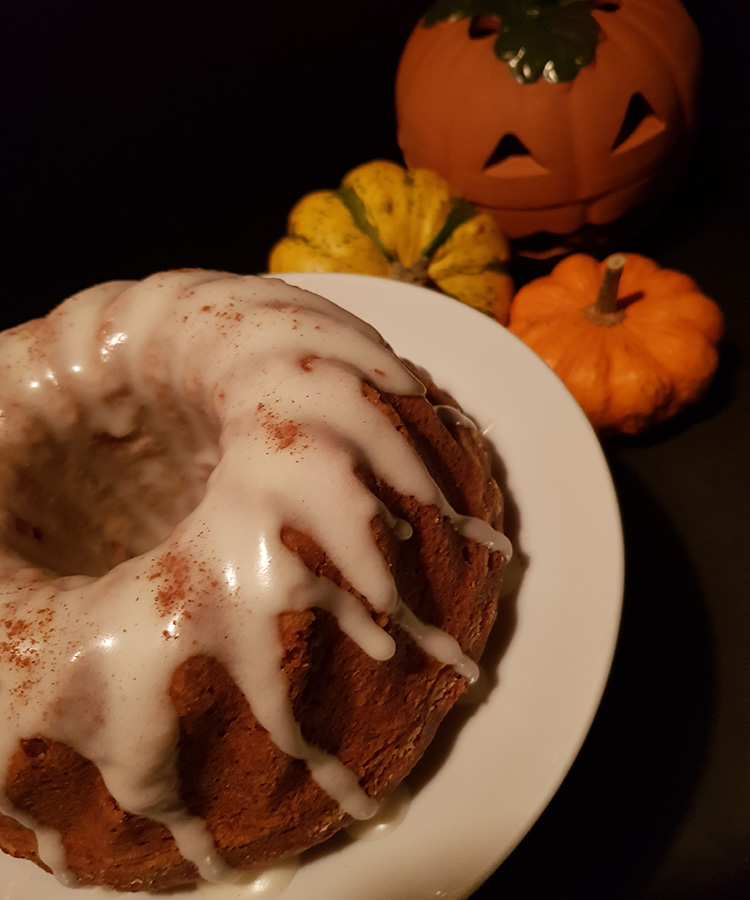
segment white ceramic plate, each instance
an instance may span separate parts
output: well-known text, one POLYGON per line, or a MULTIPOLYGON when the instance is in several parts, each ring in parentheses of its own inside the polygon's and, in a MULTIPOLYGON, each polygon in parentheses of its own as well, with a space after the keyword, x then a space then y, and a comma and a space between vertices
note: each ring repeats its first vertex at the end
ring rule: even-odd
MULTIPOLYGON (((519 588, 504 600, 503 614, 484 660, 490 689, 483 703, 453 711, 438 739, 409 781, 414 796, 402 824, 375 840, 336 841, 334 847, 305 860, 280 900, 417 900, 466 898, 502 862, 535 821, 563 780, 589 728, 609 672, 620 619, 623 577, 622 535, 614 489, 599 444, 578 406, 550 370, 524 345, 488 318, 435 292, 381 279, 353 275, 293 274, 284 279, 324 295, 371 322, 400 354, 428 369, 439 384, 452 392, 492 440, 501 461, 511 505, 511 534, 524 567, 519 588)), ((71 892, 29 863, 0 858, 0 900, 70 900, 71 892)), ((204 887, 181 897, 233 900, 258 896, 249 889, 204 887)), ((85 893, 91 900, 114 896, 98 889, 85 893)))

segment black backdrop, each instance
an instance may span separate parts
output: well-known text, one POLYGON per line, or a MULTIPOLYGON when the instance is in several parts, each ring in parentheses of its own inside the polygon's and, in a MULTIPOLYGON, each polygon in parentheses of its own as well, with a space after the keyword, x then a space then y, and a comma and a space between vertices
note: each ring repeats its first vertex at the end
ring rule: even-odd
POLYGON ((139 277, 168 266, 194 265, 246 272, 263 270, 271 242, 283 233, 286 211, 305 190, 336 185, 348 167, 377 156, 398 158, 391 87, 399 52, 422 7, 413 0, 367 4, 334 2, 294 3, 288 0, 202 3, 127 2, 32 2, 4 14, 3 54, 9 70, 3 98, 6 156, 2 187, 4 204, 2 248, 7 254, 8 275, 4 286, 23 307, 6 315, 16 318, 46 308, 84 285, 113 277, 139 277))
MULTIPOLYGON (((0 170, 0 325, 11 325, 46 311, 71 292, 104 279, 137 278, 170 266, 200 266, 246 272, 259 272, 293 202, 308 189, 335 185, 350 166, 378 156, 399 159, 392 103, 393 78, 401 47, 426 3, 414 0, 346 4, 342 0, 190 3, 26 0, 0 9, 0 111, 3 157, 0 170)), ((706 399, 680 419, 638 439, 609 441, 604 445, 622 505, 627 557, 627 582, 621 639, 607 692, 590 735, 565 784, 526 839, 477 896, 532 900, 643 898, 650 900, 733 900, 750 896, 750 584, 747 544, 750 533, 748 475, 750 304, 745 260, 750 242, 748 177, 750 84, 745 68, 750 31, 745 3, 686 2, 702 32, 706 57, 704 116, 693 163, 665 210, 630 246, 692 275, 723 306, 728 322, 721 369, 706 399)))

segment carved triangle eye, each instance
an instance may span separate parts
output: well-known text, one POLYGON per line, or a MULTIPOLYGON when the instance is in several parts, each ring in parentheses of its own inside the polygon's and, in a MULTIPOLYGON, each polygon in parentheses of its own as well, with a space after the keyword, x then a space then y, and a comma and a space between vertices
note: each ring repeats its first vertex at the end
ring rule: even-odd
POLYGON ((544 174, 548 171, 534 160, 530 151, 516 135, 509 133, 502 137, 483 166, 483 174, 492 177, 519 177, 544 174))
POLYGON ((639 144, 664 130, 665 125, 656 115, 652 107, 641 93, 635 93, 630 100, 619 131, 612 145, 613 151, 617 152, 639 144))
POLYGON ((482 167, 486 169, 504 161, 511 157, 526 156, 530 157, 531 155, 527 147, 521 142, 519 138, 512 134, 506 134, 498 143, 490 156, 482 167))

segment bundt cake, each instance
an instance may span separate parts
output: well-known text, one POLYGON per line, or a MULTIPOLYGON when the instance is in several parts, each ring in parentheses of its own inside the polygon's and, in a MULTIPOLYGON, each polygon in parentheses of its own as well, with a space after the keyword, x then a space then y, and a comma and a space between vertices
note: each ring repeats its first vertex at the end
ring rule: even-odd
POLYGON ((494 618, 502 571, 511 549, 502 532, 502 498, 483 438, 424 372, 398 358, 375 330, 337 305, 279 280, 182 269, 131 282, 107 282, 71 297, 46 316, 0 334, 0 681, 3 727, 0 733, 0 846, 7 853, 36 862, 70 884, 101 885, 122 891, 157 891, 225 877, 298 854, 357 819, 370 816, 419 759, 445 714, 472 679, 494 618))

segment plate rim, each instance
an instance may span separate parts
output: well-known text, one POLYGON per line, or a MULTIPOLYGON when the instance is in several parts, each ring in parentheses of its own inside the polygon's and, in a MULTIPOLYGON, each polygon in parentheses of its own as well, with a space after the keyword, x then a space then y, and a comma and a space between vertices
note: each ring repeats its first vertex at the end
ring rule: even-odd
MULTIPOLYGON (((512 841, 507 841, 494 857, 486 859, 484 865, 472 873, 463 872, 442 896, 460 900, 466 900, 503 862, 525 837, 562 784, 579 753, 597 713, 610 673, 620 628, 624 590, 625 564, 625 548, 616 490, 601 445, 579 406, 553 371, 514 335, 482 313, 427 288, 355 273, 295 273, 275 273, 270 276, 324 295, 353 292, 378 297, 388 307, 404 298, 407 306, 413 305, 410 315, 424 310, 428 303, 432 324, 437 320, 437 328, 462 322, 470 333, 484 336, 483 343, 514 348, 513 353, 548 386, 550 391, 567 400, 562 402, 566 412, 560 414, 582 437, 589 451, 598 462, 599 476, 608 487, 609 495, 603 503, 615 517, 609 524, 617 536, 616 546, 612 547, 616 570, 611 573, 609 625, 598 654, 594 683, 590 684, 587 714, 579 717, 575 740, 568 739, 563 760, 557 762, 554 778, 548 780, 544 794, 528 811, 523 822, 517 822, 512 841)), ((21 891, 36 890, 39 900, 55 900, 70 896, 69 890, 30 864, 17 868, 20 861, 1 855, 0 872, 4 877, 7 892, 2 890, 0 900, 18 900, 27 893, 11 894, 17 882, 21 891), (13 865, 9 874, 4 870, 13 865)), ((398 328, 381 328, 378 323, 379 318, 388 319, 392 313, 374 305, 369 316, 355 309, 355 313, 370 322, 400 353, 398 328)), ((248 894, 232 893, 231 886, 226 889, 203 885, 191 894, 196 900, 241 897, 248 894)), ((281 900, 295 900, 304 879, 304 865, 287 890, 281 895, 281 900)), ((434 892, 421 894, 410 893, 396 896, 391 890, 389 900, 420 900, 435 896, 434 892)), ((332 900, 351 895, 347 889, 341 895, 326 882, 325 893, 319 896, 332 900)), ((427 366, 438 383, 453 393, 453 386, 432 366, 427 366)), ((116 892, 95 888, 87 892, 91 898, 111 898, 116 892)), ((360 900, 376 900, 382 892, 360 894, 360 900)), ((316 900, 317 895, 304 890, 299 896, 309 900, 316 900)), ((365 842, 351 843, 346 849, 366 846, 365 842)), ((324 863, 339 854, 337 850, 323 858, 324 863)), ((347 308, 348 304, 333 295, 332 300, 347 308)), ((352 849, 348 856, 362 856, 362 852, 352 849)), ((497 447, 497 453, 503 460, 503 448, 497 447)), ((500 685, 493 693, 502 697, 500 685)), ((464 724, 459 736, 470 729, 464 724)), ((464 403, 468 411, 473 414, 470 403, 464 403)), ((179 892, 162 896, 183 896, 179 892)), ((324 874, 332 866, 323 865, 324 874)), ((518 596, 524 596, 522 583, 518 596)), ((310 871, 320 860, 314 859, 310 871)), ((456 391, 459 402, 465 399, 456 391)), ((366 842, 371 847, 381 842, 366 842)), ((430 782, 440 778, 439 771, 430 782)), ((415 804, 422 802, 421 797, 416 797, 415 804)), ((503 654, 499 666, 507 658, 503 654)), ((487 707, 493 702, 491 694, 487 707)), ((512 471, 507 478, 512 482, 512 471)))

